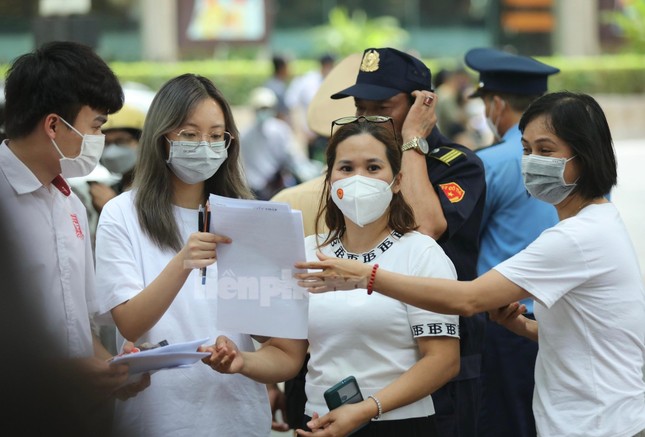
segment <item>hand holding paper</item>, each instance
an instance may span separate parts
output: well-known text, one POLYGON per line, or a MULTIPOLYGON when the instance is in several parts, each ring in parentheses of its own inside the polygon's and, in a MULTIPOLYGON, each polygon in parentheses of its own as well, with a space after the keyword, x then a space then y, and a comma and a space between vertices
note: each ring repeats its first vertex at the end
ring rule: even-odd
POLYGON ((210 346, 201 346, 199 349, 200 352, 207 352, 211 355, 203 358, 202 357, 202 362, 208 365, 214 370, 220 373, 231 374, 240 372, 243 366, 243 359, 237 346, 232 340, 224 336, 219 336, 216 341, 216 343, 210 346))

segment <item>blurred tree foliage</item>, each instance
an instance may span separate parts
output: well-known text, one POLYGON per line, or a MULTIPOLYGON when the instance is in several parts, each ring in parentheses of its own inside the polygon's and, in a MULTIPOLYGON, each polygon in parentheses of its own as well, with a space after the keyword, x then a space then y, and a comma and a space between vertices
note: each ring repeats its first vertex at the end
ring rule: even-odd
POLYGON ((362 53, 366 47, 402 47, 408 38, 408 32, 401 28, 397 19, 391 16, 383 16, 369 19, 365 11, 357 9, 350 14, 345 7, 334 7, 329 14, 329 22, 325 25, 314 27, 312 30, 317 48, 322 52, 336 53, 341 58, 353 53, 362 53))
POLYGON ((605 23, 617 28, 624 41, 623 51, 630 53, 645 53, 645 0, 622 0, 622 8, 616 10, 603 12, 600 19, 605 23))

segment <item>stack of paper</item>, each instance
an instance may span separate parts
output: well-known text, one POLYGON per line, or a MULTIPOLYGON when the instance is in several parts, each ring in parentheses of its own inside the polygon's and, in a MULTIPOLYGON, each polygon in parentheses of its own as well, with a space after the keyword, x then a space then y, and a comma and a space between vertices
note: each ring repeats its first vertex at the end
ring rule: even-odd
POLYGON ((197 352, 197 348, 207 342, 210 338, 204 338, 198 340, 182 343, 172 344, 144 351, 117 356, 112 359, 111 363, 124 363, 129 365, 129 373, 132 375, 147 372, 151 372, 165 369, 188 366, 193 364, 202 358, 210 354, 206 352, 197 352))
POLYGON ((223 330, 264 336, 303 339, 307 338, 308 309, 308 294, 306 290, 298 286, 293 274, 300 271, 294 268, 295 262, 305 260, 304 236, 301 212, 290 208, 289 204, 277 202, 235 199, 212 195, 209 199, 212 213, 210 232, 230 237, 233 243, 217 245, 217 268, 218 272, 217 295, 218 302, 217 317, 217 328, 223 330))

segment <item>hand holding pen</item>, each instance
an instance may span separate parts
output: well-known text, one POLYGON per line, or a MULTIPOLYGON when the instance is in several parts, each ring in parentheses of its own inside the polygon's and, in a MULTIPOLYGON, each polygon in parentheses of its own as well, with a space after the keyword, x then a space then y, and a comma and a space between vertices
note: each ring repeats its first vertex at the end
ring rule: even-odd
POLYGON ((210 227, 210 208, 208 204, 206 208, 200 207, 198 213, 198 231, 190 235, 187 242, 178 255, 183 261, 183 267, 186 269, 200 269, 200 274, 202 279, 202 283, 205 283, 206 267, 214 263, 217 257, 216 250, 216 246, 221 243, 228 244, 233 240, 228 237, 207 232, 210 227))

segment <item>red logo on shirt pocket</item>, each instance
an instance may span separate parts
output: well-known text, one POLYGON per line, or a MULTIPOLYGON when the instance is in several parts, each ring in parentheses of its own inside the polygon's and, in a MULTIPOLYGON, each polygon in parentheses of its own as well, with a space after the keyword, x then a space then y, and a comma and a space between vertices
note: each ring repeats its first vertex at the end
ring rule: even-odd
POLYGON ((77 238, 82 239, 84 239, 84 235, 76 214, 70 214, 77 238))

